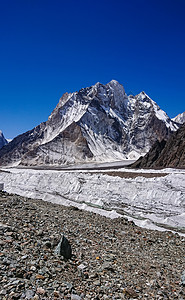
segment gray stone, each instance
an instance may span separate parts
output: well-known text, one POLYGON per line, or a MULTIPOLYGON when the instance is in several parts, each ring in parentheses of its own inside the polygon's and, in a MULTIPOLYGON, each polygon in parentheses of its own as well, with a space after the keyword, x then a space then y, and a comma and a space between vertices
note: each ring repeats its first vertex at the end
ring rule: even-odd
POLYGON ((79 296, 75 294, 71 294, 71 300, 80 300, 83 299, 79 296))
POLYGON ((52 246, 51 242, 47 240, 47 241, 44 242, 43 247, 46 248, 51 248, 52 246))
POLYGON ((83 264, 81 264, 76 268, 80 271, 83 272, 87 269, 87 265, 82 263, 83 264))
POLYGON ((108 270, 114 272, 113 264, 110 262, 104 262, 101 268, 101 271, 106 270, 108 270))
POLYGON ((55 250, 55 254, 58 255, 62 256, 67 259, 70 259, 72 256, 72 251, 71 246, 69 242, 65 236, 63 235, 60 241, 55 250))
POLYGON ((32 290, 26 290, 25 295, 25 299, 32 299, 35 294, 36 293, 32 290))
POLYGON ((100 286, 101 284, 100 280, 96 280, 92 283, 96 286, 100 286))
POLYGON ((4 289, 0 291, 0 295, 6 295, 6 289, 5 291, 4 289))
POLYGON ((182 273, 181 280, 182 285, 184 285, 185 287, 185 269, 182 273))

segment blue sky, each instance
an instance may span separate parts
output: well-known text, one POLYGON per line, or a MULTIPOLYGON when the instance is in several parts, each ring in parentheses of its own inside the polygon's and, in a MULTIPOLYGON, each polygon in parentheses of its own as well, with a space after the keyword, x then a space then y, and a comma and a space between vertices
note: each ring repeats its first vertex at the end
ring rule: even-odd
POLYGON ((0 0, 0 114, 0 127, 6 138, 12 138, 32 128, 48 118, 63 93, 76 91, 84 87, 90 86, 98 82, 105 84, 114 78, 122 83, 127 93, 131 92, 137 94, 143 90, 164 110, 172 117, 185 110, 185 0, 171 0, 142 0, 98 0, 70 0, 66 1, 60 0, 0 0))

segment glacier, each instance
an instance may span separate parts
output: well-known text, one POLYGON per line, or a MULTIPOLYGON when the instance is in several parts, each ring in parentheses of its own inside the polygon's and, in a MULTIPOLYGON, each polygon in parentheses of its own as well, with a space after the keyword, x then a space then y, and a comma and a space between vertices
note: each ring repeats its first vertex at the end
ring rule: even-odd
MULTIPOLYGON (((160 174, 165 175, 161 177, 157 177, 158 170, 139 170, 140 174, 135 178, 123 178, 106 174, 107 170, 69 170, 42 170, 10 168, 4 169, 0 172, 0 182, 4 183, 6 191, 24 196, 69 206, 75 206, 81 209, 89 210, 112 218, 126 216, 129 220, 133 220, 136 225, 147 228, 164 231, 171 230, 185 235, 185 170, 169 169, 160 170, 160 174), (152 173, 154 177, 150 178, 146 178, 143 173, 152 173)), ((128 168, 121 168, 115 171, 124 172, 131 172, 128 168)), ((132 170, 132 174, 139 171, 137 170, 132 170)), ((112 168, 110 172, 115 172, 112 168)))

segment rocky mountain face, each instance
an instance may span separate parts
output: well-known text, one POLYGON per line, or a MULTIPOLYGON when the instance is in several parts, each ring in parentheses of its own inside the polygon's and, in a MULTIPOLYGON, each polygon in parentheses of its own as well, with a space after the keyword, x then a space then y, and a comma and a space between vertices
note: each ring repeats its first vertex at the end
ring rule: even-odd
POLYGON ((8 144, 8 141, 5 139, 3 134, 1 130, 0 131, 0 150, 4 145, 8 144))
POLYGON ((184 112, 180 114, 179 114, 174 118, 172 120, 180 124, 181 124, 185 123, 185 112, 184 112))
POLYGON ((46 122, 42 123, 33 129, 17 137, 4 148, 0 150, 0 165, 18 164, 25 165, 57 165, 74 164, 79 162, 100 161, 113 161, 125 159, 136 159, 141 155, 147 153, 156 140, 167 139, 173 131, 176 131, 179 125, 170 119, 165 112, 160 109, 158 105, 143 92, 135 96, 127 96, 122 85, 114 80, 105 85, 97 82, 95 85, 70 94, 66 93, 63 95, 58 104, 46 122))
POLYGON ((139 168, 147 168, 151 167, 158 168, 170 167, 175 168, 173 167, 185 168, 185 123, 177 130, 179 131, 174 132, 171 136, 167 141, 156 142, 147 154, 142 158, 141 158, 132 165, 132 167, 139 168))

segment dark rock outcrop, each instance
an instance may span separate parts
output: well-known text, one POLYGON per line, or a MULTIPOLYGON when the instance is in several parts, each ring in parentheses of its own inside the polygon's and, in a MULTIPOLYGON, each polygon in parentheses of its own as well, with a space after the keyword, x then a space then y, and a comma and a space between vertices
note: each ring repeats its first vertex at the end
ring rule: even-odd
POLYGON ((72 256, 72 249, 70 244, 67 238, 63 235, 60 241, 55 250, 55 254, 61 256, 62 256, 67 259, 70 259, 72 256))
POLYGON ((4 146, 8 144, 8 142, 5 138, 1 130, 0 131, 0 149, 4 146))
POLYGON ((178 131, 172 134, 170 138, 166 141, 156 142, 147 154, 143 157, 138 160, 133 164, 132 163, 131 167, 138 168, 162 168, 166 167, 179 168, 185 168, 185 122, 178 130, 178 131))

